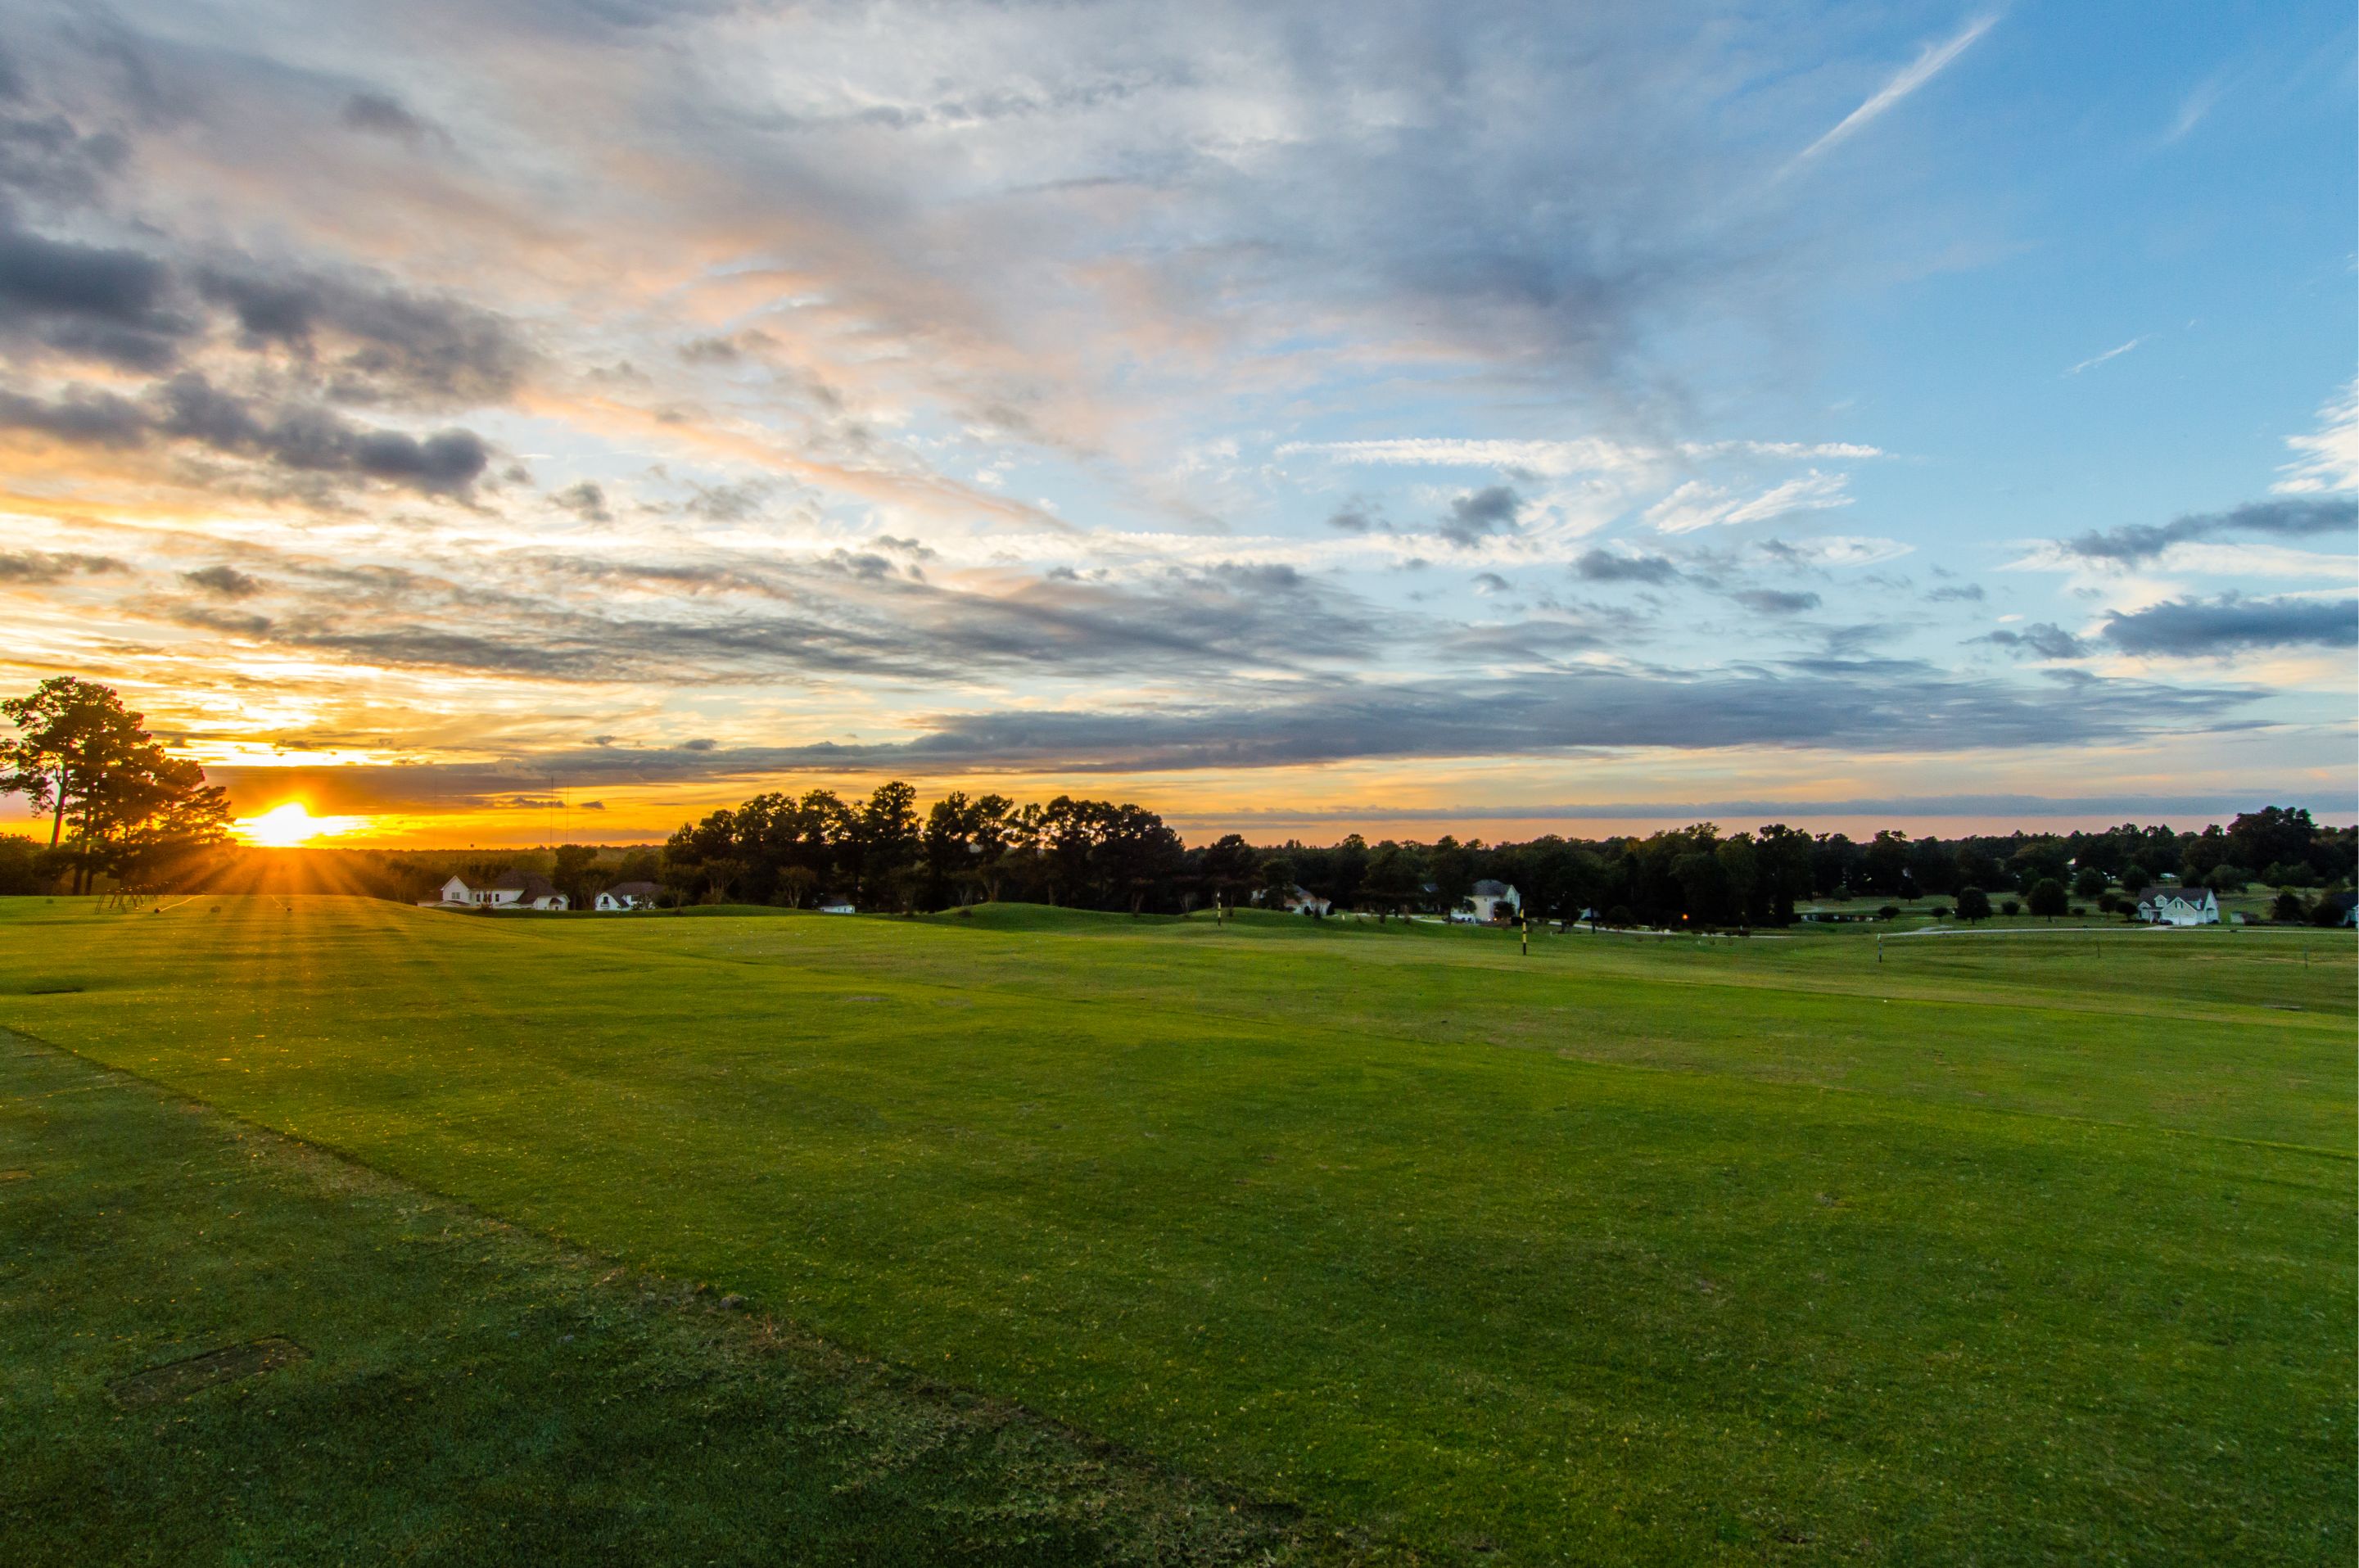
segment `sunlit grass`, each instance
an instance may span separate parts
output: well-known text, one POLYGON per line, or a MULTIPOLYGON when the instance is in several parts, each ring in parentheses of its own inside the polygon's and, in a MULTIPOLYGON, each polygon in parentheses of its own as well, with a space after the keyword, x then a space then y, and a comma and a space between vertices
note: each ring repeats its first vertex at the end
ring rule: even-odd
POLYGON ((722 1283, 818 1330, 1445 1560, 1498 1545, 1515 1561, 2347 1561, 2353 1550, 2353 943, 2337 933, 2112 931, 1892 942, 1850 933, 1707 942, 1547 935, 1526 959, 1502 932, 1261 918, 1153 921, 1024 909, 908 921, 794 915, 491 920, 340 899, 219 898, 147 917, 27 900, 0 910, 0 1018, 597 1251, 722 1283))

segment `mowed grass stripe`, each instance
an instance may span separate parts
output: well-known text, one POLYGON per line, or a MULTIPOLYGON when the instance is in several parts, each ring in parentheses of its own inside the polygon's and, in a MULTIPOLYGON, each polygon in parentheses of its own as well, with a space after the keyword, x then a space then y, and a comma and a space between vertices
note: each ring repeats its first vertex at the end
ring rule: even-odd
POLYGON ((0 1032, 0 1164, 18 1173, 0 1211, 0 1530, 10 1564, 371 1562, 1201 1563, 1341 1561, 1247 1498, 1215 1493, 1002 1405, 932 1386, 788 1333, 683 1284, 613 1267, 88 1064, 0 1032))
MULTIPOLYGON (((912 924, 747 920, 737 939, 802 926, 828 966, 677 964, 657 958, 715 920, 542 923, 529 931, 323 902, 292 915, 230 910, 190 928, 60 921, 0 955, 0 985, 102 952, 111 992, 7 998, 63 1040, 601 1250, 724 1282, 830 1334, 1023 1400, 1198 1471, 1287 1496, 1448 1557, 1497 1545, 1515 1559, 2026 1561, 2057 1556, 2301 1562, 2348 1557, 2353 1316, 2348 1163, 2136 1127, 1983 1116, 1908 1091, 1871 1098, 1731 1073, 1647 1073, 1426 1035, 1465 990, 1402 964, 1393 1000, 1417 1039, 1338 1029, 1308 1007, 1249 1028, 1089 967, 1104 938, 1040 942, 1027 962, 1103 979, 1097 1006, 908 982, 912 924), (873 954, 864 981, 842 957, 864 943, 873 954)), ((2005 1078, 2017 1008, 1954 1007, 1938 1050, 2005 1078)), ((2201 1088, 2206 1048, 2242 1076, 2251 1055, 2219 1025, 2190 1025, 2175 1070, 2201 1088)), ((2146 1037, 2133 1019, 2109 1039, 2124 1095, 2144 1115, 2146 1037)), ((1865 1001, 1855 1026, 1899 1074, 1928 1052, 1876 1035, 1887 1005, 1865 1001)), ((2249 1119, 2267 1085, 2240 1083, 2181 1114, 2249 1119)), ((1220 960, 1267 994, 1286 986, 1242 937, 1220 960)), ((1741 1050, 1742 1019, 1698 1018, 1712 1051, 1741 1050)), ((1627 978, 1632 1019, 1686 1007, 1627 978)), ((979 979, 1018 961, 996 948, 978 955, 979 979)))
MULTIPOLYGON (((2359 1134, 2345 1083, 2352 943, 2339 941, 2337 963, 2298 971, 2305 997, 2342 1007, 2342 1018, 2247 1006, 2213 1018, 2181 1008, 2142 1028, 2125 1027, 2129 1009, 1986 998, 1981 967, 1937 989, 1926 983, 1865 993, 1779 986, 1742 975, 1764 947, 1724 942, 1710 952, 1738 995, 1693 996, 1724 983, 1696 976, 1692 953, 1658 953, 1663 975, 1599 968, 1546 945, 1534 962, 1496 958, 1497 933, 1414 934, 1394 941, 1346 925, 1332 947, 1300 941, 1309 921, 1247 918, 1240 934, 1210 937, 1178 922, 1131 922, 1066 912, 1063 920, 962 955, 955 948, 982 933, 955 928, 947 959, 940 938, 902 938, 884 972, 863 926, 818 917, 641 922, 639 939, 673 959, 701 956, 733 967, 790 964, 807 976, 834 975, 853 991, 880 979, 1033 998, 1054 1006, 1162 1005, 1258 1028, 1277 1018, 1375 1037, 1534 1047, 1605 1062, 1812 1084, 2121 1125, 2165 1125, 2190 1133, 2340 1152, 2359 1134), (1406 986, 1394 970, 1361 968, 1364 953, 1403 949, 1427 956, 1406 986), (1107 947, 1154 947, 1177 950, 1147 974, 1105 961, 1107 947), (1086 962, 1039 963, 1039 945, 1074 931, 1086 962), (708 946, 735 926, 751 932, 718 953, 708 946), (1974 1041, 1966 1053, 1947 1049, 1960 1036, 1974 1041)), ((1871 943, 1853 935, 1798 938, 1851 965, 1874 971, 1871 943)), ((538 922, 538 942, 565 942, 580 928, 538 922)), ((2204 956, 2183 943, 2167 957, 2175 970, 2204 956)), ((1983 964, 2003 969, 2006 954, 1984 954, 1983 964)))

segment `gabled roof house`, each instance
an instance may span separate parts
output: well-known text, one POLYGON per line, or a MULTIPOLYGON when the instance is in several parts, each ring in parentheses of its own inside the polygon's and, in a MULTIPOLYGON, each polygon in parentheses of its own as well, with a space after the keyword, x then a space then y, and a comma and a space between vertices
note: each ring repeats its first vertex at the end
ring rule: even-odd
POLYGON ((473 883, 456 874, 444 882, 436 899, 420 900, 424 907, 452 907, 507 910, 562 911, 570 908, 570 900, 544 875, 512 869, 492 879, 473 883))
POLYGON ((599 892, 593 901, 593 907, 597 911, 609 912, 652 908, 660 891, 659 885, 651 881, 636 880, 617 883, 599 892))
POLYGON ((2220 923, 2221 912, 2215 894, 2209 887, 2183 886, 2174 887, 2155 886, 2138 894, 2137 917, 2147 923, 2176 926, 2190 926, 2220 923))
POLYGON ((1513 886, 1493 878, 1476 881, 1462 907, 1476 923, 1485 923, 1501 919, 1512 919, 1521 912, 1520 892, 1513 886))

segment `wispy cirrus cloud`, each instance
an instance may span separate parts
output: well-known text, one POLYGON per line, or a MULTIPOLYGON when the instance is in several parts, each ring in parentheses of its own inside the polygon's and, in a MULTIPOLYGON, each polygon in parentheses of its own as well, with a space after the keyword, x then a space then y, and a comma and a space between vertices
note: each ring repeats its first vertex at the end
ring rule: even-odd
POLYGON ((1899 71, 1852 112, 1794 158, 1783 172, 1790 173, 1826 154, 1888 112, 1950 66, 1994 26, 1998 18, 1995 14, 1979 17, 1945 41, 1927 45, 1915 61, 1899 71))
POLYGON ((1646 519, 1660 532, 1679 535, 1714 526, 1733 526, 1765 520, 1792 512, 1832 509, 1853 505, 1847 474, 1813 470, 1752 495, 1738 495, 1700 480, 1687 482, 1647 510, 1646 519))
POLYGON ((2133 352, 2146 343, 2152 341, 2152 334, 2141 334, 2116 346, 2072 365, 2061 373, 2063 378, 2072 377, 2133 352))
POLYGON ((1875 446, 1853 442, 1806 442, 1745 440, 1683 442, 1673 446, 1650 446, 1593 439, 1559 441, 1444 438, 1390 438, 1343 441, 1289 441, 1276 449, 1279 456, 1319 455, 1343 463, 1390 466, 1468 467, 1515 470, 1549 476, 1584 473, 1620 474, 1642 471, 1679 458, 1698 459, 1741 457, 1783 460, 1871 459, 1886 455, 1875 446))
POLYGON ((2287 438, 2287 444, 2295 455, 2281 468, 2283 477, 2271 486, 2274 493, 2298 495, 2359 490, 2359 378, 2354 379, 2321 408, 2317 430, 2287 438))

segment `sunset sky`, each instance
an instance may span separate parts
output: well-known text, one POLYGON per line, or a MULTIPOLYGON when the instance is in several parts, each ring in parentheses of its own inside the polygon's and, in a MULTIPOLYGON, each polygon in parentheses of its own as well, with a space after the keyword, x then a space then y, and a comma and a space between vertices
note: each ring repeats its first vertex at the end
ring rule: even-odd
POLYGON ((2359 558, 2354 27, 2349 5, 728 5, 725 0, 5 4, 0 28, 0 690, 69 672, 111 682, 255 813, 295 800, 362 843, 627 842, 763 789, 915 784, 1136 800, 1203 837, 1585 833, 1700 819, 1852 825, 2199 820, 2269 801, 2354 813, 2359 558))

